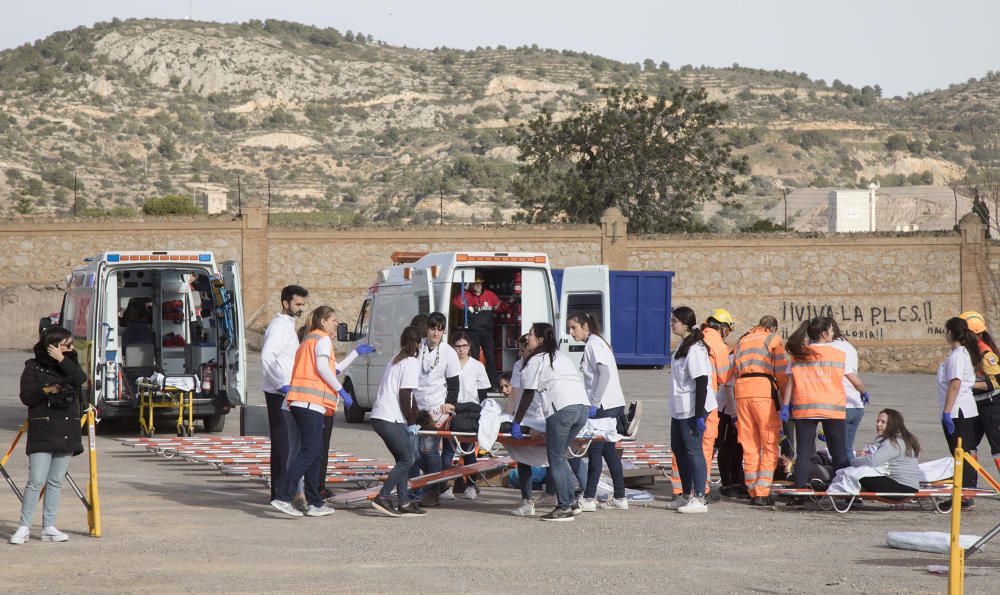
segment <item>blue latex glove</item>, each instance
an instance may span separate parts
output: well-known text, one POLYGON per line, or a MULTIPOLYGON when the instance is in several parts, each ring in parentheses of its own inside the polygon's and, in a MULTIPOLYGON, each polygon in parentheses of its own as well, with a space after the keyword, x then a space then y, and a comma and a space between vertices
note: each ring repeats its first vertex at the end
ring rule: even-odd
POLYGON ((779 416, 782 422, 788 422, 790 415, 790 406, 786 404, 787 405, 782 405, 780 411, 779 416))
POLYGON ((335 375, 340 375, 342 372, 343 371, 339 368, 335 368, 335 375))
POLYGON ((420 426, 415 424, 407 426, 406 430, 409 436, 416 436, 420 430, 420 426))
POLYGON ((703 433, 706 429, 706 427, 705 418, 701 417, 697 417, 699 418, 696 418, 696 427, 698 431, 703 433))
POLYGON ((950 412, 944 412, 942 415, 942 423, 945 429, 946 433, 950 436, 954 435, 956 431, 955 425, 950 412))
POLYGON ((598 408, 597 406, 591 405, 589 409, 588 418, 589 419, 596 419, 598 408))
POLYGON ((520 423, 513 421, 510 433, 512 437, 519 440, 524 438, 521 428, 520 423))
POLYGON ((355 349, 358 355, 364 355, 369 354, 375 352, 375 347, 369 344, 360 344, 355 349))
POLYGON ((868 405, 870 401, 870 397, 869 393, 866 391, 860 394, 860 397, 864 405, 868 405))
POLYGON ((342 388, 339 392, 339 395, 343 398, 345 406, 349 408, 353 406, 354 401, 349 392, 342 388))
POLYGON ((290 388, 290 385, 283 385, 279 390, 280 393, 287 395, 288 392, 290 388))

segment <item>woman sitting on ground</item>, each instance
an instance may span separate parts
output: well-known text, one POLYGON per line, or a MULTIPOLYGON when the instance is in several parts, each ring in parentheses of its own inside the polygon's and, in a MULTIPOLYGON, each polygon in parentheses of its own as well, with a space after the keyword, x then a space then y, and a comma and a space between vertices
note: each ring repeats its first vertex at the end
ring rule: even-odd
POLYGON ((854 457, 851 461, 851 467, 872 467, 877 468, 887 464, 889 474, 861 478, 860 483, 863 491, 887 493, 915 493, 919 490, 921 476, 917 458, 921 448, 916 437, 906 429, 902 415, 894 409, 884 409, 877 415, 876 428, 878 437, 874 445, 874 452, 866 456, 854 457))

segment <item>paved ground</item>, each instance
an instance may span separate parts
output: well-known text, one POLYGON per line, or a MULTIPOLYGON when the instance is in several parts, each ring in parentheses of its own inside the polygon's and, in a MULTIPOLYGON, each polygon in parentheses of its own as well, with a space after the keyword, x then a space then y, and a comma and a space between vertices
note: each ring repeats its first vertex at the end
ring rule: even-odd
MULTIPOLYGON (((571 523, 546 523, 507 515, 519 497, 514 489, 488 488, 477 501, 459 501, 434 510, 425 518, 388 519, 362 511, 339 511, 330 518, 287 518, 270 508, 262 485, 224 476, 200 465, 169 461, 121 447, 113 438, 131 434, 122 429, 99 436, 104 538, 89 539, 82 505, 66 491, 58 523, 72 537, 66 544, 44 544, 36 539, 22 548, 1 544, 0 591, 197 591, 504 592, 508 591, 671 592, 857 593, 943 592, 947 579, 927 574, 927 564, 947 564, 945 556, 890 550, 884 546, 887 530, 948 530, 948 517, 920 511, 866 511, 847 514, 756 509, 732 501, 712 504, 708 515, 685 516, 663 510, 666 481, 656 484, 657 503, 623 512, 589 513, 571 523)), ((866 375, 875 406, 900 408, 925 447, 924 460, 947 454, 937 421, 932 377, 913 375, 866 375)), ((622 372, 627 394, 645 401, 640 440, 666 442, 665 371, 637 370, 622 372)), ((24 353, 0 352, 0 445, 8 445, 26 412, 15 395, 24 353)), ((368 425, 348 426, 338 417, 333 443, 341 449, 389 460, 388 454, 368 425)), ((969 592, 997 592, 1000 540, 985 554, 971 559, 966 584, 969 592)), ((963 517, 963 532, 981 534, 1000 521, 1000 503, 980 502, 976 511, 963 517)), ((0 496, 0 536, 15 530, 19 503, 9 491, 0 496)), ((24 483, 26 462, 21 446, 9 466, 18 483, 24 483)), ((859 442, 873 435, 874 412, 866 418, 859 442)), ((86 462, 80 456, 72 466, 77 478, 85 477, 86 462)), ((237 416, 229 420, 229 433, 238 433, 237 416)), ((252 362, 250 378, 259 378, 259 363, 252 362)))

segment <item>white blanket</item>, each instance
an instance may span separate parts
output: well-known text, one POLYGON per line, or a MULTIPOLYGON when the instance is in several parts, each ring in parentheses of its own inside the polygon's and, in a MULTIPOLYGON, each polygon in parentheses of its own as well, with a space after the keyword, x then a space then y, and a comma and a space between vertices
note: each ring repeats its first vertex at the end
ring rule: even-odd
POLYGON ((838 470, 833 481, 827 489, 827 493, 833 493, 857 495, 861 492, 860 480, 867 477, 874 477, 886 475, 881 469, 867 466, 860 467, 849 467, 838 470))

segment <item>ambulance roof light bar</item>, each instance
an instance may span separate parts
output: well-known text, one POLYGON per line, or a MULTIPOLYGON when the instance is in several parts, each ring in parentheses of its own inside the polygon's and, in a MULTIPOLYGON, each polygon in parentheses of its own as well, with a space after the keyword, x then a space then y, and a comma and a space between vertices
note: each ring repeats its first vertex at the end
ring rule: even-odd
POLYGON ((427 252, 409 251, 395 251, 390 256, 392 263, 396 265, 401 264, 406 264, 415 262, 427 254, 427 252))
POLYGON ((456 255, 456 261, 461 262, 517 262, 541 264, 545 264, 548 258, 544 255, 532 256, 509 256, 505 253, 494 253, 494 255, 477 255, 461 253, 456 255))

